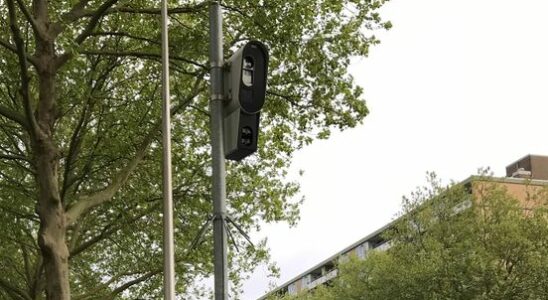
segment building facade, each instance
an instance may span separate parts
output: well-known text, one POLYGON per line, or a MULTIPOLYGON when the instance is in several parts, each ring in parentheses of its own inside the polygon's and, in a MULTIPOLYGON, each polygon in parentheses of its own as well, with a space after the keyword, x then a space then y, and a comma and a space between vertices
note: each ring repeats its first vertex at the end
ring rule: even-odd
MULTIPOLYGON (((338 263, 343 262, 352 256, 364 259, 369 251, 375 250, 382 251, 390 249, 390 241, 383 239, 383 233, 390 228, 397 221, 393 221, 335 254, 276 288, 267 294, 257 300, 263 300, 267 299, 271 296, 294 295, 309 290, 313 289, 319 285, 325 284, 337 277, 338 271, 336 267, 338 263)), ((525 201, 531 193, 538 189, 548 186, 548 156, 532 155, 527 155, 506 167, 506 177, 485 179, 484 177, 472 176, 461 182, 469 189, 472 194, 476 194, 480 187, 488 182, 500 185, 506 189, 507 193, 522 202, 524 206, 533 204, 525 201)), ((472 206, 471 200, 465 200, 454 207, 453 210, 457 213, 472 206)))

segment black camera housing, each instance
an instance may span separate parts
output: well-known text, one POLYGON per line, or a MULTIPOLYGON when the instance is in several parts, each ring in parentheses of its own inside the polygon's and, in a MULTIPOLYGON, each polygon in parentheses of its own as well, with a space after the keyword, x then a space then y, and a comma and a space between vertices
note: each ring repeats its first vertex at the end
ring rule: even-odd
POLYGON ((258 139, 259 135, 260 111, 264 104, 266 95, 266 90, 268 66, 269 59, 268 50, 265 45, 257 41, 250 41, 233 54, 233 55, 228 61, 224 76, 225 80, 224 84, 225 96, 228 100, 225 105, 223 110, 224 146, 225 158, 231 160, 239 161, 253 153, 257 150, 258 139))

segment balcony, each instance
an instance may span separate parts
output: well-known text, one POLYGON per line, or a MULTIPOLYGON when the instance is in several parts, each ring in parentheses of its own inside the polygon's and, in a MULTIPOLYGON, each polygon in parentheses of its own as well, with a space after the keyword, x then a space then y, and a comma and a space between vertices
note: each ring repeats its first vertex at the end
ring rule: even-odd
POLYGON ((318 286, 319 285, 323 284, 336 277, 338 273, 338 270, 336 269, 331 270, 331 271, 309 283, 308 283, 307 287, 308 289, 312 289, 318 286))

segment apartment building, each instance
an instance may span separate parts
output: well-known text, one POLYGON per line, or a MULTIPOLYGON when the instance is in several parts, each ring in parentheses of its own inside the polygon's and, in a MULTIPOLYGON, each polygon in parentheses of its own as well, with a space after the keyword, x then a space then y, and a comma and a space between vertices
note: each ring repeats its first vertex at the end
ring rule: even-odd
MULTIPOLYGON (((340 262, 345 261, 348 257, 353 255, 361 259, 365 258, 368 252, 374 250, 378 250, 383 251, 390 248, 390 241, 384 240, 382 236, 385 231, 392 227, 395 221, 393 221, 342 250, 334 254, 323 261, 276 288, 267 294, 257 300, 264 300, 273 295, 283 295, 288 294, 293 295, 304 291, 313 289, 319 285, 325 284, 337 277, 338 271, 336 266, 340 262)), ((511 195, 517 199, 524 201, 532 190, 548 186, 548 156, 532 155, 528 155, 510 164, 506 168, 506 177, 494 178, 489 178, 488 182, 502 185, 507 191, 511 195)), ((486 183, 486 178, 476 176, 472 176, 461 182, 468 186, 473 195, 481 185, 486 183)), ((453 208, 456 212, 466 209, 473 204, 469 200, 461 203, 453 208)))

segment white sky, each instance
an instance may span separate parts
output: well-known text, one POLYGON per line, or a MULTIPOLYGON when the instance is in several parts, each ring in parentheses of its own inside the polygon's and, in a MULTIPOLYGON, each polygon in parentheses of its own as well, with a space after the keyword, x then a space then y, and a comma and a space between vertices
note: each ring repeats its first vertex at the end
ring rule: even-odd
MULTIPOLYGON (((424 183, 426 171, 435 171, 446 182, 452 179, 460 181, 475 173, 479 167, 491 167, 497 176, 505 176, 505 166, 527 154, 548 154, 548 0, 392 0, 381 11, 382 16, 395 25, 390 31, 378 35, 383 43, 371 49, 370 57, 354 62, 351 71, 359 85, 364 87, 370 114, 358 128, 335 134, 328 140, 316 142, 294 155, 294 171, 301 169, 306 172, 299 180, 306 200, 302 207, 301 220, 295 229, 283 224, 267 225, 253 240, 268 237, 273 259, 281 269, 281 277, 274 282, 282 284, 392 220, 400 207, 401 197, 424 183)), ((269 289, 264 266, 259 268, 244 286, 244 299, 256 299, 269 289)))

